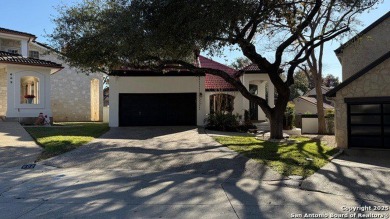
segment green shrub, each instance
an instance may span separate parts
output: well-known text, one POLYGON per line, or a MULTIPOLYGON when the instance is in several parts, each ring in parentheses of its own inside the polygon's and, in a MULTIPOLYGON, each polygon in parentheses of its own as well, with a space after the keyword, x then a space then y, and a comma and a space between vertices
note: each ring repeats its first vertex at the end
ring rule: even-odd
POLYGON ((230 113, 226 114, 222 113, 213 113, 215 114, 210 114, 206 119, 206 128, 211 130, 228 131, 236 131, 238 126, 239 126, 239 123, 237 119, 237 116, 230 113))
POLYGON ((334 109, 328 109, 325 111, 325 115, 326 129, 328 130, 326 130, 328 134, 334 134, 334 121, 335 113, 334 109))
POLYGON ((249 121, 251 120, 244 121, 243 125, 239 122, 242 118, 242 116, 238 114, 234 115, 230 113, 226 114, 222 113, 213 113, 215 114, 210 114, 206 119, 206 129, 221 131, 247 132, 250 129, 255 129, 258 128, 249 121))
POLYGON ((295 106, 292 102, 288 102, 284 116, 284 129, 292 129, 295 121, 295 106))

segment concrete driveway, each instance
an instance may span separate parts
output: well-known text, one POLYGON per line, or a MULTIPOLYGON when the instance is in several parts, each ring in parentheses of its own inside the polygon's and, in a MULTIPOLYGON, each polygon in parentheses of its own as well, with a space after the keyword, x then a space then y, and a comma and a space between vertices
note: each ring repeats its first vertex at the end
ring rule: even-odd
POLYGON ((43 162, 43 164, 56 167, 81 167, 87 169, 122 169, 152 171, 160 171, 218 175, 223 174, 231 178, 249 177, 254 179, 263 180, 278 180, 284 178, 266 166, 241 156, 216 142, 201 129, 194 127, 124 127, 122 128, 113 128, 101 137, 86 145, 68 153, 50 159, 43 162))
POLYGON ((20 124, 16 122, 0 122, 0 167, 19 167, 25 164, 33 163, 37 159, 41 152, 42 148, 36 144, 32 138, 20 124))
POLYGON ((369 150, 359 149, 346 150, 340 157, 338 157, 311 176, 302 182, 301 188, 308 190, 319 191, 325 193, 334 194, 355 199, 370 200, 390 204, 390 150, 377 150, 373 149, 369 150))
MULTIPOLYGON (((244 158, 215 142, 201 130, 193 127, 137 127, 135 128, 114 128, 100 138, 76 150, 39 163, 36 168, 25 170, 0 167, 0 216, 6 218, 155 218, 303 218, 305 214, 326 214, 329 219, 333 215, 340 216, 349 213, 358 213, 357 211, 349 212, 341 206, 352 207, 384 205, 380 202, 374 202, 327 193, 307 191, 284 186, 282 177, 267 167, 244 158)), ((376 213, 386 216, 390 211, 375 212, 369 211, 364 213, 376 213)))

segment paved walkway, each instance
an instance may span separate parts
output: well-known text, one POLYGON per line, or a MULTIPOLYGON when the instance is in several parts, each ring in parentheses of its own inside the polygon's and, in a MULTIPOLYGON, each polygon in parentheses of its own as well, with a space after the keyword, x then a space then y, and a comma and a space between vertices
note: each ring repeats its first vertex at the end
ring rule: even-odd
POLYGON ((339 195, 351 198, 377 201, 385 203, 390 206, 390 150, 374 150, 352 149, 346 151, 339 157, 338 157, 315 173, 315 174, 304 180, 301 186, 304 189, 317 191, 339 195))
POLYGON ((20 166, 24 164, 33 163, 37 158, 41 152, 42 148, 36 144, 29 134, 25 130, 19 123, 13 122, 0 122, 0 167, 11 167, 20 166))
POLYGON ((328 146, 333 147, 337 147, 336 138, 335 140, 335 135, 324 135, 308 134, 303 134, 302 136, 308 137, 314 139, 320 140, 320 141, 328 146))

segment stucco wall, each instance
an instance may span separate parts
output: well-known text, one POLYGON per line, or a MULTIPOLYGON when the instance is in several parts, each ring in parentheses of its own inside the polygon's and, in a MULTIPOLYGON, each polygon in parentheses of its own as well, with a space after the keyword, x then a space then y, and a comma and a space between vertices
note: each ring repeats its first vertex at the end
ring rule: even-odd
POLYGON ((343 81, 348 78, 374 61, 386 53, 390 50, 390 37, 388 37, 390 34, 390 19, 387 19, 374 28, 364 35, 360 37, 353 43, 347 46, 343 51, 340 57, 341 58, 343 77, 343 81))
POLYGON ((119 127, 119 94, 122 93, 197 93, 197 125, 201 126, 204 124, 205 112, 205 98, 204 77, 190 76, 179 77, 175 76, 144 77, 126 77, 110 76, 110 96, 109 119, 109 123, 110 127, 119 127), (200 99, 199 91, 203 94, 200 99))
POLYGON ((6 115, 7 107, 7 75, 5 69, 0 67, 0 116, 2 116, 6 115))
MULTIPOLYGON (((40 47, 30 43, 30 50, 35 50, 40 52, 40 59, 52 61, 63 65, 64 69, 52 75, 51 76, 51 100, 53 117, 54 121, 91 121, 91 96, 99 98, 99 108, 98 106, 99 121, 102 121, 103 117, 103 99, 102 94, 104 73, 95 73, 88 75, 74 68, 72 68, 68 65, 55 53, 48 53, 48 51, 40 47), (98 95, 91 94, 91 81, 94 79, 99 79, 98 95)), ((94 116, 94 120, 96 120, 94 116)))
POLYGON ((386 96, 390 96, 390 58, 381 64, 372 69, 364 75, 354 81, 339 91, 334 99, 335 101, 335 126, 336 140, 338 147, 343 148, 347 148, 348 143, 347 120, 347 106, 345 102, 344 103, 344 98, 359 97, 369 97, 386 96))

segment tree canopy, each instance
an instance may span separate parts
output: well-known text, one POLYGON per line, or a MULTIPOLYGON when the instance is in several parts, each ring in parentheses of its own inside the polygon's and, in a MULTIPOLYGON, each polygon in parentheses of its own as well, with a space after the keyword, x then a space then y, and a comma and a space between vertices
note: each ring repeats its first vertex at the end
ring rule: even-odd
POLYGON ((194 71, 200 71, 220 76, 239 90, 244 97, 259 105, 271 121, 271 138, 282 138, 282 116, 286 107, 290 94, 289 86, 294 83, 294 73, 297 67, 307 59, 313 49, 339 35, 349 31, 349 24, 354 15, 376 4, 379 0, 191 0, 85 0, 80 4, 66 8, 59 8, 60 16, 55 20, 56 28, 51 35, 54 45, 64 53, 67 60, 70 64, 92 71, 101 70, 108 71, 119 66, 152 67, 174 62, 194 71), (213 54, 221 53, 224 46, 237 46, 250 61, 266 71, 278 95, 275 107, 269 106, 263 98, 251 94, 239 81, 222 71, 211 69, 198 68, 194 63, 194 55, 206 50, 213 54), (298 44, 298 39, 321 12, 326 10, 337 12, 333 19, 329 22, 326 29, 315 33, 311 39, 298 44), (268 50, 272 52, 272 58, 267 58, 261 45, 267 44, 268 50), (280 68, 285 70, 288 79, 283 80, 280 76, 280 68), (269 39, 278 39, 277 43, 272 43, 269 39), (287 55, 287 51, 296 51, 291 55, 287 55), (263 42, 268 39, 268 44, 263 42))

